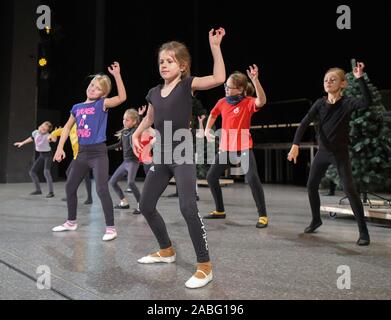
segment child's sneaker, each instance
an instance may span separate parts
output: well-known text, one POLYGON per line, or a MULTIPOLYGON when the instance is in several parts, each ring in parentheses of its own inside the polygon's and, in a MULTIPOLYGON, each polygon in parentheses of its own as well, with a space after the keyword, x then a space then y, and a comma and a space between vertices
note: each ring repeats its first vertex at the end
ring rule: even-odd
POLYGON ((111 227, 107 227, 109 228, 106 228, 106 232, 102 239, 104 241, 109 241, 113 240, 117 237, 117 233, 115 228, 111 227))
POLYGON ((221 211, 213 211, 211 212, 207 215, 202 218, 207 219, 222 219, 226 218, 226 215, 224 211, 220 212, 221 211))
POLYGON ((69 222, 71 221, 66 221, 65 223, 59 226, 54 227, 52 230, 54 232, 72 231, 75 231, 77 228, 77 224, 75 223, 69 222))
POLYGON ((260 216, 256 225, 256 228, 264 228, 268 226, 268 217, 264 216, 260 216))
POLYGON ((126 203, 122 202, 119 204, 114 206, 114 209, 129 209, 130 207, 130 205, 126 203))
POLYGON ((131 213, 134 214, 141 214, 140 210, 138 209, 133 209, 135 210, 131 213))

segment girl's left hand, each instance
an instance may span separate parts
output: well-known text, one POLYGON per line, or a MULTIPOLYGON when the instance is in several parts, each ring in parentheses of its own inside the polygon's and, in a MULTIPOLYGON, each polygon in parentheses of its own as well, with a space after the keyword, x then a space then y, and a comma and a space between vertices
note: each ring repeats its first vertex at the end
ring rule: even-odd
POLYGON ((147 105, 144 105, 138 108, 138 114, 141 116, 144 114, 147 108, 147 105))
POLYGON ((220 45, 225 34, 225 32, 224 28, 220 28, 216 30, 212 29, 209 32, 209 38, 210 46, 218 46, 220 45))
POLYGON ((201 115, 203 116, 198 116, 198 120, 199 122, 203 122, 203 121, 206 117, 206 115, 201 115))
POLYGON ((109 68, 108 66, 108 71, 114 76, 120 74, 120 66, 118 62, 113 62, 109 68))
POLYGON ((251 81, 253 81, 258 78, 259 74, 258 68, 257 65, 253 64, 253 66, 249 66, 249 69, 245 70, 247 71, 247 74, 251 81))
POLYGON ((365 66, 363 62, 357 62, 357 66, 353 68, 353 75, 357 78, 358 78, 362 77, 364 72, 363 71, 363 70, 365 66))

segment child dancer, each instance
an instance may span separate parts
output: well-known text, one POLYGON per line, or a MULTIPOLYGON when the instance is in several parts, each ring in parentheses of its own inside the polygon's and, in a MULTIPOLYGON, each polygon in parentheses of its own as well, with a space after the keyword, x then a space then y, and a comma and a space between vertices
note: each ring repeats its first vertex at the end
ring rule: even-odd
POLYGON ((365 108, 371 105, 372 101, 368 88, 363 77, 364 63, 359 62, 353 70, 353 74, 359 83, 361 88, 362 98, 349 98, 342 95, 342 90, 348 86, 344 71, 339 68, 332 68, 327 71, 324 78, 324 89, 328 97, 319 98, 313 105, 302 121, 296 132, 291 149, 288 155, 288 160, 296 162, 299 152, 299 146, 302 136, 309 125, 317 116, 319 119, 319 133, 318 137, 319 149, 311 165, 309 176, 307 184, 309 200, 312 213, 312 220, 309 226, 305 229, 304 233, 313 233, 316 229, 322 225, 320 214, 320 199, 318 190, 321 180, 325 174, 329 165, 334 164, 337 168, 343 187, 343 189, 348 198, 359 228, 359 238, 356 243, 362 246, 369 245, 370 239, 364 216, 364 210, 358 193, 355 188, 352 172, 348 149, 349 139, 349 126, 350 116, 353 111, 359 108, 365 108))
POLYGON ((222 118, 222 132, 221 141, 219 146, 220 152, 216 155, 215 162, 210 168, 207 175, 207 180, 215 202, 216 210, 211 212, 203 218, 210 219, 220 219, 226 217, 223 201, 222 193, 219 181, 220 176, 230 165, 230 160, 235 159, 239 155, 242 168, 245 168, 244 172, 251 189, 258 211, 258 221, 256 225, 257 228, 265 228, 268 224, 263 188, 258 174, 256 162, 254 154, 252 150, 253 142, 250 134, 251 116, 266 104, 266 96, 258 78, 258 68, 255 64, 247 69, 247 74, 252 83, 249 82, 247 76, 240 72, 235 72, 229 76, 225 85, 225 98, 219 100, 211 112, 205 130, 205 135, 209 143, 215 139, 210 130, 215 122, 217 117, 221 114, 222 118), (256 98, 252 96, 254 92, 255 87, 256 98))
POLYGON ((187 157, 190 161, 178 162, 174 150, 181 143, 186 144, 188 150, 193 151, 192 141, 176 141, 169 132, 174 133, 178 130, 189 133, 189 122, 191 117, 193 92, 197 90, 206 90, 217 86, 223 83, 225 79, 225 68, 220 46, 222 39, 225 34, 224 29, 220 28, 216 32, 212 29, 209 33, 209 40, 214 62, 213 75, 202 77, 190 77, 190 69, 191 59, 188 50, 184 44, 175 41, 166 43, 161 46, 158 59, 160 75, 164 79, 164 83, 151 89, 146 98, 149 103, 147 114, 133 135, 133 144, 137 152, 141 152, 142 148, 140 141, 141 133, 154 123, 155 130, 159 132, 162 141, 167 142, 160 147, 161 163, 155 162, 157 153, 154 147, 154 164, 149 171, 143 189, 140 202, 140 210, 146 219, 158 241, 161 250, 137 260, 141 263, 154 263, 161 262, 170 263, 175 261, 176 255, 166 229, 165 223, 156 209, 157 202, 173 175, 178 186, 180 209, 182 214, 185 218, 197 257, 197 272, 184 284, 189 288, 197 288, 202 287, 209 283, 213 277, 209 254, 205 227, 198 211, 195 194, 196 174, 193 153, 187 157))
POLYGON ((29 172, 30 177, 35 185, 35 191, 31 192, 30 195, 38 195, 42 194, 39 181, 38 172, 39 168, 44 164, 44 176, 46 180, 48 187, 49 192, 46 196, 46 198, 50 198, 54 197, 52 176, 51 175, 52 156, 50 144, 48 140, 51 131, 53 126, 49 121, 45 121, 39 126, 37 130, 33 131, 31 137, 28 138, 21 142, 16 142, 13 144, 19 148, 26 144, 34 141, 35 145, 35 150, 38 152, 39 156, 34 162, 32 167, 29 172))
POLYGON ((118 62, 114 62, 108 69, 115 79, 117 87, 118 95, 109 99, 107 97, 111 89, 111 83, 110 78, 106 75, 96 75, 90 83, 86 91, 87 98, 85 102, 79 103, 73 106, 70 117, 64 128, 53 160, 60 162, 66 156, 63 147, 68 137, 72 126, 76 123, 79 142, 79 151, 78 156, 75 160, 71 171, 67 181, 66 188, 68 211, 68 220, 63 224, 52 229, 54 232, 73 231, 77 229, 76 219, 77 213, 77 189, 87 172, 92 168, 96 184, 96 190, 101 202, 106 222, 106 231, 103 237, 104 242, 117 238, 117 234, 114 224, 113 205, 108 186, 108 178, 109 164, 107 155, 106 136, 106 132, 108 109, 119 105, 126 100, 126 91, 120 73, 120 66, 118 62))
POLYGON ((129 203, 118 183, 126 173, 127 175, 127 185, 131 190, 137 202, 137 207, 133 212, 133 214, 138 214, 140 213, 139 209, 140 193, 135 182, 136 175, 138 171, 139 165, 138 156, 134 154, 131 138, 136 129, 139 122, 139 115, 137 111, 133 109, 129 109, 125 111, 123 118, 123 126, 125 127, 116 134, 119 140, 116 144, 109 146, 107 150, 122 149, 123 153, 123 163, 116 169, 109 182, 120 200, 120 204, 116 205, 114 209, 129 209, 129 203))

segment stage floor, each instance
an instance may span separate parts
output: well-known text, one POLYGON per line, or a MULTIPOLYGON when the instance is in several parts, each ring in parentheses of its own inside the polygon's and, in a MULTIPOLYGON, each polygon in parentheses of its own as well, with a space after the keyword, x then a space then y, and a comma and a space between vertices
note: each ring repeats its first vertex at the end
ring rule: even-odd
MULTIPOLYGON (((84 183, 80 188, 79 214, 78 218, 79 228, 76 232, 52 233, 50 228, 64 222, 66 215, 66 203, 60 200, 64 195, 64 182, 57 182, 55 186, 55 198, 45 199, 46 186, 42 184, 44 196, 28 196, 33 187, 32 183, 0 184, 0 299, 172 299, 176 300, 245 299, 391 299, 391 227, 378 222, 368 222, 371 239, 370 247, 360 247, 355 244, 358 237, 357 225, 352 217, 338 216, 334 219, 323 213, 323 225, 316 234, 302 234, 311 219, 306 189, 301 187, 278 185, 264 185, 267 206, 270 219, 269 228, 256 230, 257 215, 249 186, 242 184, 235 184, 223 188, 227 216, 227 220, 204 220, 207 227, 210 252, 214 268, 214 280, 205 288, 194 290, 185 288, 184 283, 193 274, 196 260, 185 222, 179 211, 177 198, 162 197, 158 204, 177 252, 177 262, 169 265, 139 265, 137 259, 158 249, 157 243, 143 216, 130 214, 136 204, 132 194, 127 194, 131 204, 131 210, 115 211, 118 239, 108 243, 101 240, 104 230, 103 214, 95 190, 93 206, 84 205, 85 195, 84 183), (50 271, 51 290, 38 290, 35 279, 42 275, 36 269, 40 267, 50 271), (339 277, 348 275, 349 269, 351 282, 350 289, 338 289, 339 277), (344 266, 341 273, 337 273, 339 266, 344 266)), ((201 199, 198 203, 201 214, 205 214, 214 208, 209 189, 201 187, 199 191, 201 199)), ((323 203, 337 203, 340 197, 322 197, 323 203)), ((163 195, 173 193, 176 186, 170 185, 163 195)), ((141 190, 144 183, 136 182, 141 190)), ((118 202, 112 191, 113 201, 118 202)))

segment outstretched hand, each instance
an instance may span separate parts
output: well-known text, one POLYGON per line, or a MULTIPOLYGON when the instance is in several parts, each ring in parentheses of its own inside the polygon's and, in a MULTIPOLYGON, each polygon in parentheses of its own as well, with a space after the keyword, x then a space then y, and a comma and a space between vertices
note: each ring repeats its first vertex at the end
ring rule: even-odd
POLYGON ((15 146, 19 148, 23 146, 22 142, 15 142, 14 145, 15 146))
POLYGON ((259 71, 257 65, 253 64, 253 65, 248 67, 250 68, 246 70, 247 72, 247 74, 251 81, 253 81, 257 79, 259 75, 259 71))
POLYGON ((109 73, 113 75, 113 76, 121 74, 120 73, 120 66, 118 62, 113 62, 109 68, 108 66, 108 69, 109 73))
POLYGON ((212 29, 209 32, 209 38, 210 46, 220 46, 220 45, 225 34, 225 32, 224 28, 221 28, 220 26, 220 28, 216 30, 212 29))
POLYGON ((364 72, 363 70, 365 66, 363 62, 357 62, 357 66, 353 68, 353 76, 354 74, 355 78, 359 78, 363 76, 364 72))

